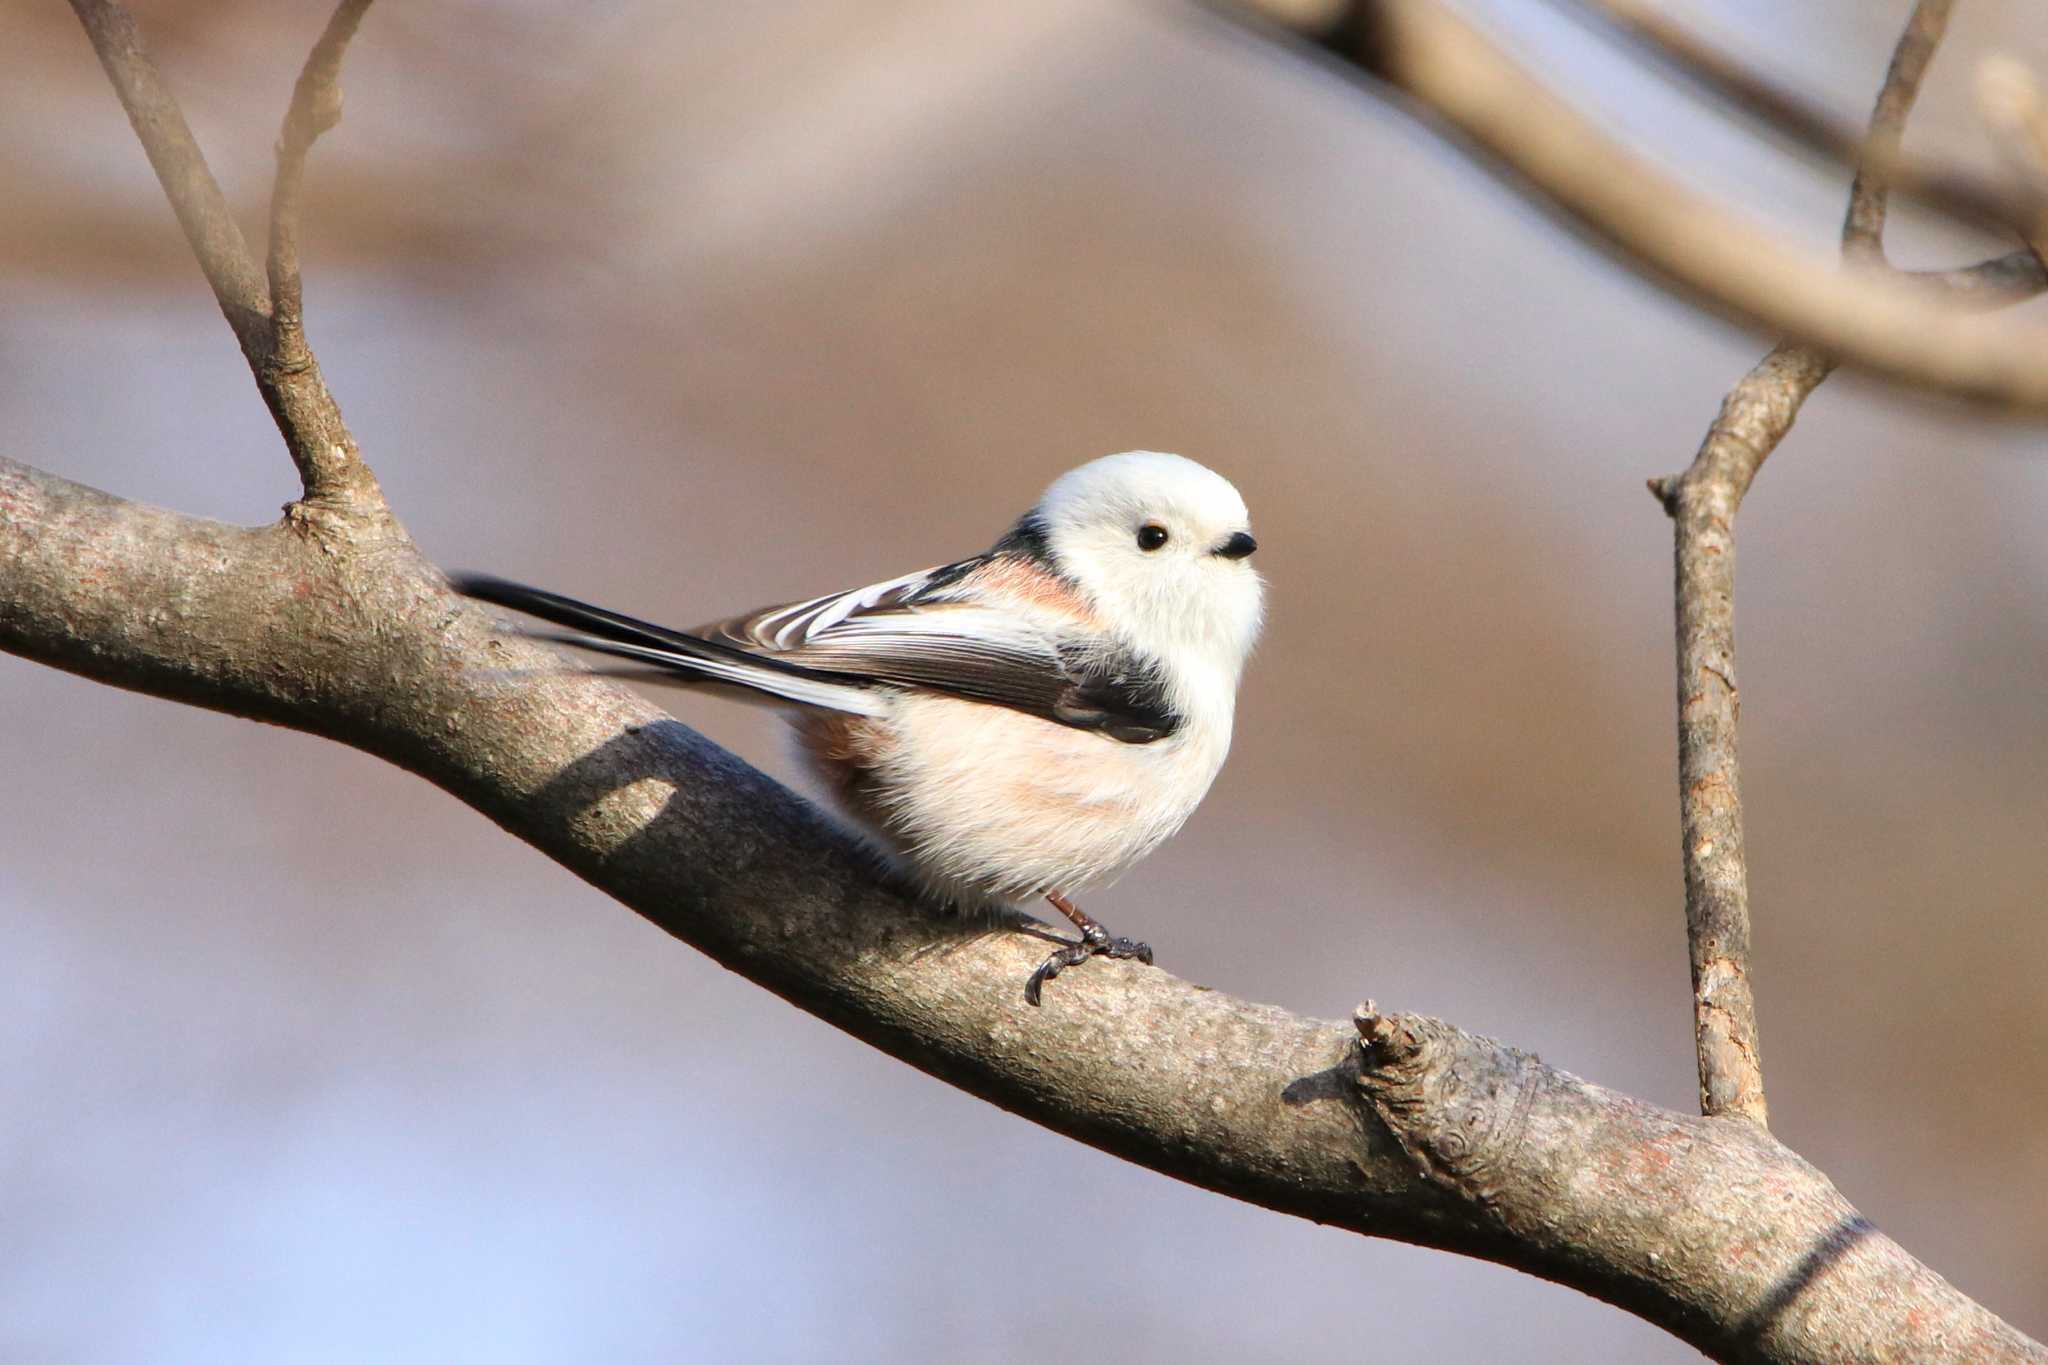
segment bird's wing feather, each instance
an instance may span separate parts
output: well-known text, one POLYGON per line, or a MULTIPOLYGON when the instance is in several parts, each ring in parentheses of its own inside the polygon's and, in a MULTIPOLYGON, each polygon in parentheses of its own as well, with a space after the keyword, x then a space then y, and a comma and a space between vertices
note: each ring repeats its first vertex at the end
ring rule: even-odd
POLYGON ((1017 709, 1073 728, 1098 730, 1125 742, 1144 743, 1170 735, 1179 725, 1157 669, 1110 637, 1080 629, 1068 618, 1012 599, 992 603, 974 589, 981 569, 1005 569, 996 555, 984 555, 830 596, 765 609, 703 628, 706 637, 820 671, 855 675, 1017 709))
POLYGON ((686 634, 542 590, 479 575, 456 577, 458 591, 539 617, 567 630, 548 639, 670 669, 680 675, 745 686, 793 701, 858 714, 878 714, 887 706, 883 688, 915 689, 1001 706, 1131 743, 1148 743, 1172 734, 1180 724, 1157 667, 1116 641, 1046 613, 979 602, 962 584, 990 558, 982 556, 838 594, 764 609, 686 634))
POLYGON ((780 653, 798 648, 858 613, 890 612, 921 603, 942 600, 966 576, 989 561, 990 556, 982 555, 834 594, 762 608, 747 614, 698 627, 692 634, 758 652, 780 653))

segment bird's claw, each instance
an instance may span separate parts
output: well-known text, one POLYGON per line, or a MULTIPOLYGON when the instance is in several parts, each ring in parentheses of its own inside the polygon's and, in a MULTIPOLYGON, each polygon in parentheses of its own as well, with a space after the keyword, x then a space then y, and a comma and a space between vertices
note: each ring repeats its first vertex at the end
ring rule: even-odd
POLYGON ((1024 989, 1024 999, 1033 1007, 1041 1006, 1042 986, 1066 968, 1076 966, 1094 956, 1134 960, 1150 966, 1155 959, 1149 944, 1121 937, 1112 937, 1097 926, 1090 931, 1084 930, 1081 942, 1064 946, 1048 956, 1030 976, 1024 989))

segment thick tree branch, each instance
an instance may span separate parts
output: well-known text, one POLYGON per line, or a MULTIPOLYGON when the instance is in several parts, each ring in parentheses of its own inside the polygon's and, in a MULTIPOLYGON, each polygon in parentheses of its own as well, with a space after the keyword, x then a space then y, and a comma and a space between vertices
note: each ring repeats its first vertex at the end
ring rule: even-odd
MULTIPOLYGON (((1405 95, 1416 113, 1441 126, 1532 201, 1562 215, 1644 276, 1708 309, 1768 333, 1805 342, 1848 364, 1917 386, 2008 407, 2048 412, 2048 330, 1986 318, 1980 310, 1958 308, 1913 281, 1871 272, 1842 272, 1746 223, 1627 151, 1549 91, 1439 0, 1355 0, 1336 24, 1315 30, 1330 53, 1405 95)), ((1242 9, 1285 23, 1294 12, 1279 0, 1247 0, 1242 9)))
POLYGON ((385 520, 335 513, 354 530, 315 544, 286 525, 249 531, 139 506, 0 459, 0 648, 122 686, 336 737, 423 775, 720 963, 916 1066, 1028 1118, 1158 1171, 1286 1213, 1510 1264, 1618 1303, 1724 1360, 2048 1360, 2048 1353, 1970 1301, 1868 1224, 1824 1177, 1752 1124, 1663 1112, 1431 1019, 1371 1014, 1355 1027, 1295 1016, 1183 982, 1160 970, 1106 962, 1061 980, 1040 1011, 1023 1005, 1015 984, 1043 954, 1043 940, 1008 927, 975 929, 935 917, 888 883, 827 820, 766 778, 610 682, 558 671, 561 657, 500 629, 485 611, 459 599, 385 520))

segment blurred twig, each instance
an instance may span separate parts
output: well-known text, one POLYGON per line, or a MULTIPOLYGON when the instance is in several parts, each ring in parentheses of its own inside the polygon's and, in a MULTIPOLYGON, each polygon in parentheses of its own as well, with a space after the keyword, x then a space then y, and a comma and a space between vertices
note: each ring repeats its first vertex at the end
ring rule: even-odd
POLYGON ((1794 143, 1839 165, 1867 167, 1884 176, 1893 193, 1915 199, 1968 225, 1991 230, 2020 231, 2048 205, 2048 198, 2033 184, 1995 185, 1902 155, 1897 143, 1882 145, 1802 94, 1729 57, 1646 0, 1558 0, 1568 11, 1586 16, 1653 56, 1662 66, 1716 96, 1726 107, 1792 139, 1794 143))
MULTIPOLYGON (((1978 99, 1986 121, 1998 139, 2001 151, 2029 182, 2048 196, 2048 105, 2032 72, 2020 63, 2007 57, 1985 61, 1978 75, 1978 99)), ((2048 268, 2048 209, 2042 209, 2025 224, 2022 234, 2037 261, 2048 268)))
MULTIPOLYGON (((2048 330, 1992 320, 1941 297, 1921 283, 1878 272, 1843 272, 1779 241, 1669 178, 1577 113, 1440 0, 1355 0, 1335 24, 1315 29, 1318 41, 1357 71, 1374 77, 1404 94, 1419 114, 1440 123, 1529 198, 1566 216, 1641 273, 1705 307, 1769 333, 1813 345, 1837 360, 1917 386, 2008 407, 2048 413, 2048 330)), ((1249 0, 1236 11, 1286 20, 1264 0, 1249 0)))

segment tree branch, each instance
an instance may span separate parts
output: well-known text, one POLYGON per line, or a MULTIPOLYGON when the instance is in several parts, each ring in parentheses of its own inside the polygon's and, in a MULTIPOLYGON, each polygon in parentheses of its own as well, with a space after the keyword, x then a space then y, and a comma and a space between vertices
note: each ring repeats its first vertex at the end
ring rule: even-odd
POLYGON ((117 0, 72 0, 72 6, 129 118, 191 248, 245 354, 263 346, 271 304, 265 284, 239 228, 176 101, 163 84, 131 15, 117 0))
MULTIPOLYGON (((1772 335, 1805 342, 1848 364, 1916 386, 2006 407, 2048 412, 2048 330, 1985 318, 1980 310, 1959 308, 1912 281, 1870 272, 1844 273, 1752 226, 1675 181, 1594 127, 1438 0, 1355 0, 1335 25, 1316 29, 1327 49, 1350 68, 1387 84, 1533 202, 1562 215, 1646 278, 1712 311, 1772 335)), ((1286 23, 1293 9, 1279 0, 1245 0, 1244 9, 1286 23)))
MULTIPOLYGON (((1702 1113, 1734 1114, 1768 1124, 1749 960, 1751 935, 1738 757, 1739 696, 1733 634, 1736 512, 1760 467, 1789 431, 1804 402, 1833 369, 1833 360, 1812 347, 1788 343, 1778 346, 1730 392, 1687 472, 1651 485, 1675 523, 1679 776, 1686 913, 1702 1113)), ((1912 104, 1947 24, 1953 0, 1920 0, 1901 35, 1874 108, 1866 143, 1875 159, 1856 172, 1842 234, 1845 259, 1882 268, 1888 183, 1880 166, 1894 160, 1912 104)))
POLYGON ((308 357, 303 331, 302 287, 298 241, 305 162, 315 140, 338 123, 343 113, 339 76, 344 53, 372 0, 342 0, 307 60, 298 79, 276 148, 277 168, 272 197, 267 272, 273 307, 276 346, 281 364, 303 364, 308 357))
MULTIPOLYGON (((1659 1111, 1437 1021, 1363 1008, 1349 1028, 1233 999, 1153 969, 1106 961, 1066 982, 1042 1010, 1024 1006, 1014 985, 1043 952, 1041 940, 1008 924, 977 929, 933 916, 813 808, 629 692, 581 673, 453 594, 387 511, 323 387, 289 388, 267 347, 250 360, 289 444, 324 435, 345 444, 351 467, 316 496, 319 469, 301 460, 310 496, 274 526, 248 530, 140 506, 0 458, 0 649, 115 685, 333 737, 422 775, 713 959, 897 1057, 1023 1116, 1164 1173, 1283 1212, 1509 1264, 1617 1303, 1725 1360, 2048 1360, 2048 1352, 1970 1301, 1864 1221, 1824 1177, 1753 1124, 1659 1111)), ((113 4, 76 0, 106 64, 162 95, 113 4)), ((136 119, 153 160, 190 170, 198 151, 136 119)), ((175 200, 187 180, 158 171, 175 200)))
POLYGON ((438 573, 394 530, 317 545, 283 525, 249 531, 136 505, 0 458, 0 648, 113 684, 334 737, 419 773, 715 960, 901 1059, 1029 1119, 1156 1170, 1278 1211, 1512 1265, 1617 1303, 1724 1360, 2048 1360, 2048 1353, 1966 1298, 1868 1224, 1823 1176, 1753 1125, 1660 1111, 1433 1020, 1367 1011, 1354 1027, 1299 1017, 1124 963, 1095 963, 1030 1010, 1014 987, 1043 953, 1043 940, 1008 926, 974 930, 923 909, 810 806, 613 683, 562 671, 560 656, 500 629, 488 613, 450 594, 438 573))
POLYGON ((1947 28, 1954 0, 1918 0, 1898 41, 1874 107, 1852 185, 1842 234, 1844 255, 1853 263, 1883 265, 1885 260, 1882 238, 1905 125, 1935 52, 1947 28))

